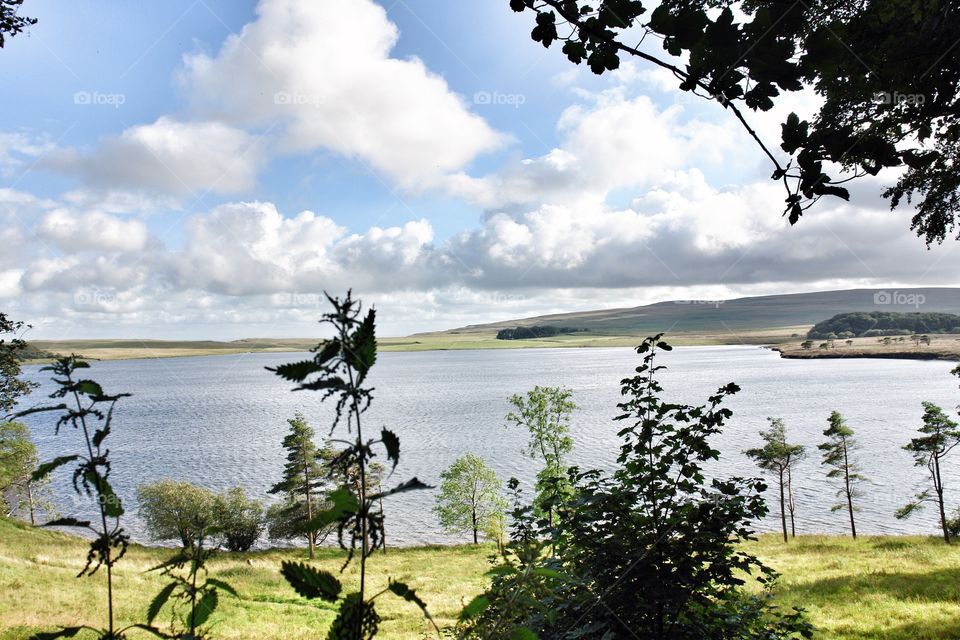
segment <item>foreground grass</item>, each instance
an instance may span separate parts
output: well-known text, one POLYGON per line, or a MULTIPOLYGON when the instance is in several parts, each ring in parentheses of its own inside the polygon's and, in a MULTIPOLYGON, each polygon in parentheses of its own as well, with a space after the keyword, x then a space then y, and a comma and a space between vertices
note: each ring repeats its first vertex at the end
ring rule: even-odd
MULTIPOLYGON (((750 550, 783 574, 777 590, 781 605, 805 607, 821 638, 845 639, 929 640, 960 637, 960 546, 947 546, 933 537, 875 537, 858 540, 823 536, 804 536, 785 546, 772 534, 750 544, 750 550)), ((33 632, 63 625, 102 624, 103 577, 77 579, 87 547, 83 541, 51 531, 38 530, 0 518, 0 640, 25 639, 33 632)), ((214 619, 214 637, 226 639, 247 638, 289 640, 323 637, 335 612, 327 605, 309 602, 295 595, 277 572, 281 560, 302 558, 302 553, 291 549, 241 554, 223 554, 211 563, 212 575, 231 582, 240 592, 240 599, 224 597, 214 619)), ((441 626, 452 623, 461 607, 483 588, 491 546, 392 549, 370 561, 374 589, 383 588, 388 575, 416 588, 441 626)), ((158 575, 143 572, 170 555, 171 551, 134 546, 117 568, 118 617, 123 624, 142 620, 150 599, 164 584, 158 575)), ((383 618, 382 639, 417 639, 429 636, 429 630, 415 606, 386 596, 377 607, 383 618)), ((337 550, 322 550, 315 565, 337 572, 344 556, 337 550)), ((348 588, 356 585, 356 565, 343 575, 348 588)))

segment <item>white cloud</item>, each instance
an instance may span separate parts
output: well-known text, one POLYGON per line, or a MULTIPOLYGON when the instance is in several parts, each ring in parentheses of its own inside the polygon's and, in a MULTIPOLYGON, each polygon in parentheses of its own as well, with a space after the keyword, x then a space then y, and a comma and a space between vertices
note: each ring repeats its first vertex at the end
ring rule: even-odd
POLYGON ((246 126, 270 127, 282 122, 284 147, 289 150, 329 149, 367 164, 407 187, 429 186, 445 173, 460 170, 479 154, 498 147, 503 139, 481 118, 469 112, 460 97, 451 91, 444 79, 430 72, 419 59, 390 57, 399 35, 383 8, 370 0, 354 0, 303 2, 296 0, 262 0, 257 8, 257 19, 226 40, 217 55, 196 54, 186 57, 182 83, 199 111, 246 126))
POLYGON ((55 242, 66 253, 77 251, 92 250, 108 252, 121 251, 131 252, 143 250, 148 238, 147 226, 141 221, 134 219, 124 219, 98 212, 76 214, 62 207, 49 213, 38 224, 38 234, 55 242))
POLYGON ((96 150, 86 153, 73 149, 59 149, 52 152, 40 164, 45 167, 80 177, 86 184, 95 188, 156 192, 199 198, 209 192, 225 194, 248 190, 255 185, 257 174, 265 161, 265 141, 242 130, 216 121, 185 122, 162 116, 153 123, 129 128, 120 135, 106 138, 96 150))
POLYGON ((495 209, 516 204, 546 203, 559 205, 606 198, 612 190, 645 187, 681 168, 720 163, 737 140, 730 123, 719 124, 685 117, 681 106, 661 110, 646 96, 629 97, 622 85, 589 96, 588 105, 578 104, 565 109, 556 125, 562 139, 560 145, 539 157, 515 160, 492 175, 475 179, 461 174, 446 180, 449 191, 495 209))

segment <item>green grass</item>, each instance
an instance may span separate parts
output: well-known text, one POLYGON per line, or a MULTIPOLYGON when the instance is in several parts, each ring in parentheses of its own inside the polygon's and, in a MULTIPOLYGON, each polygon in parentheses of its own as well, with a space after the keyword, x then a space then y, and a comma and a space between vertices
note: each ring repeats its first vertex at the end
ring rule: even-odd
MULTIPOLYGON (((777 598, 783 606, 803 606, 818 629, 817 637, 843 639, 929 640, 960 637, 960 546, 947 546, 934 537, 867 537, 855 542, 848 538, 805 535, 785 546, 776 535, 766 535, 748 548, 781 573, 777 598)), ((25 639, 33 632, 63 625, 102 624, 103 576, 77 579, 87 545, 76 538, 0 519, 0 639, 25 639)), ((281 560, 303 558, 298 550, 274 550, 246 554, 223 554, 211 562, 212 575, 231 582, 241 594, 240 600, 225 596, 214 618, 214 637, 228 639, 292 640, 323 637, 334 613, 330 606, 308 602, 296 596, 277 573, 281 560)), ((441 625, 452 623, 460 607, 483 588, 491 546, 391 549, 371 561, 374 589, 385 585, 387 576, 408 582, 418 590, 441 625)), ((161 577, 144 571, 169 555, 171 551, 133 546, 117 568, 118 618, 124 623, 142 620, 148 603, 163 584, 161 577)), ((383 618, 382 639, 420 639, 430 630, 414 606, 387 596, 378 607, 383 618)), ((322 550, 315 565, 337 572, 344 556, 338 550, 322 550)), ((348 588, 357 582, 355 564, 343 576, 348 588)))

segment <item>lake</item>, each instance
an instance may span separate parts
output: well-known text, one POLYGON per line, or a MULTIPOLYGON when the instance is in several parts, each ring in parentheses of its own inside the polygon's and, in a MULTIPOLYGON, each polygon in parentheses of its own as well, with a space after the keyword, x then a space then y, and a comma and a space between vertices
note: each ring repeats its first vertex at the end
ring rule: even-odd
MULTIPOLYGON (((758 473, 741 451, 758 445, 758 430, 766 427, 766 416, 783 417, 791 440, 807 445, 810 455, 794 472, 798 533, 846 533, 848 524, 845 512, 830 513, 835 487, 826 477, 817 448, 831 410, 840 410, 858 435, 863 472, 869 480, 859 502, 858 531, 865 534, 936 533, 937 521, 932 507, 904 522, 892 516, 927 476, 900 447, 913 436, 922 416, 921 400, 935 401, 955 417, 959 381, 949 374, 954 362, 864 359, 787 360, 766 349, 749 346, 679 347, 659 360, 671 368, 661 376, 667 399, 701 403, 722 384, 733 381, 743 388, 727 405, 735 412, 724 433, 713 442, 723 457, 707 469, 715 477, 758 473)), ((165 477, 186 480, 216 490, 242 484, 248 493, 266 500, 268 487, 279 479, 285 457, 280 445, 292 413, 303 410, 320 437, 328 434, 330 409, 321 406, 316 392, 290 392, 290 386, 263 367, 301 359, 302 355, 276 353, 165 359, 93 362, 89 374, 109 393, 130 392, 134 396, 120 401, 109 441, 113 466, 112 483, 127 505, 126 527, 137 541, 148 542, 136 513, 135 486, 165 477)), ((570 461, 583 467, 610 468, 618 451, 616 412, 620 379, 631 374, 640 361, 632 349, 578 348, 381 353, 371 376, 376 398, 364 421, 367 429, 389 426, 401 439, 401 462, 392 480, 399 481, 415 476, 434 485, 441 471, 466 451, 482 457, 505 479, 515 475, 529 488, 538 466, 521 454, 527 433, 505 425, 509 396, 539 385, 565 385, 581 408, 574 414, 572 434, 576 445, 570 461)), ((467 541, 443 534, 433 514, 433 491, 416 491, 393 497, 385 502, 388 544, 404 545, 467 541)), ((27 418, 43 461, 78 449, 80 434, 68 429, 55 436, 52 417, 40 415, 27 418)), ((61 515, 90 515, 92 504, 73 496, 66 473, 54 476, 61 515)), ((960 498, 960 455, 946 465, 944 482, 951 506, 960 498)), ((39 403, 52 388, 35 366, 27 366, 26 377, 44 383, 23 406, 39 403)), ((757 527, 768 531, 779 526, 774 513, 757 527)))

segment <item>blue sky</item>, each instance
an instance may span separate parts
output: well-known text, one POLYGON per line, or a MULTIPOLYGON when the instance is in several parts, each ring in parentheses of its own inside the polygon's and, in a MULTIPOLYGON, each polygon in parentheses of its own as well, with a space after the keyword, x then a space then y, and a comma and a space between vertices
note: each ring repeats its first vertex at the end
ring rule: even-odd
MULTIPOLYGON (((7 252, 0 260, 0 305, 36 326, 37 337, 236 337, 308 335, 323 291, 350 287, 380 307, 384 334, 400 334, 550 312, 639 304, 674 298, 697 299, 857 286, 954 285, 958 266, 952 243, 928 250, 908 231, 910 211, 889 212, 879 194, 889 174, 859 185, 854 203, 824 202, 792 230, 779 215, 782 196, 759 152, 720 107, 676 92, 671 77, 629 62, 618 73, 596 77, 528 39, 531 20, 502 2, 237 0, 60 3, 32 0, 24 10, 40 22, 0 50, 0 69, 10 87, 0 109, 0 213, 7 252)), ((773 140, 786 112, 813 113, 817 96, 807 92, 791 96, 777 113, 754 114, 756 128, 773 140)))

